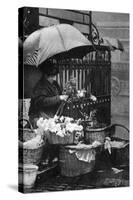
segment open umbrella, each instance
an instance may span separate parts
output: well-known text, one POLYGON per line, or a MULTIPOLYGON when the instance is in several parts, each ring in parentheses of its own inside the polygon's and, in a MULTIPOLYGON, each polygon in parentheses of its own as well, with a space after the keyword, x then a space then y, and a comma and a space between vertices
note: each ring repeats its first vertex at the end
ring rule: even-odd
POLYGON ((115 38, 107 37, 102 37, 101 44, 107 46, 108 46, 111 48, 109 49, 113 51, 116 50, 124 51, 124 49, 123 45, 121 41, 115 38))
POLYGON ((45 28, 43 28, 32 33, 25 41, 23 46, 24 50, 24 63, 37 66, 49 58, 56 55, 64 52, 67 53, 72 53, 73 48, 74 49, 73 54, 75 54, 78 50, 74 48, 79 48, 80 53, 84 53, 84 49, 82 52, 81 47, 83 47, 88 50, 88 45, 92 49, 92 45, 90 41, 78 30, 74 27, 70 25, 66 24, 58 24, 60 25, 56 25, 45 28))

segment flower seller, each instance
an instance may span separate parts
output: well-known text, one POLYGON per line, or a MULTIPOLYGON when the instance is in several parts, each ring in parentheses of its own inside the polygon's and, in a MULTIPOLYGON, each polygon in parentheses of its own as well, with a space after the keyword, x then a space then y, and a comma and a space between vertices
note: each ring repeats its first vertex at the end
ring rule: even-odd
POLYGON ((29 111, 30 120, 34 128, 36 125, 37 120, 41 117, 45 118, 54 117, 59 106, 62 101, 66 101, 68 97, 67 95, 61 95, 61 89, 56 80, 56 76, 59 72, 59 71, 58 67, 52 64, 52 62, 48 61, 41 63, 39 67, 42 72, 42 77, 36 85, 32 92, 31 105, 29 111))

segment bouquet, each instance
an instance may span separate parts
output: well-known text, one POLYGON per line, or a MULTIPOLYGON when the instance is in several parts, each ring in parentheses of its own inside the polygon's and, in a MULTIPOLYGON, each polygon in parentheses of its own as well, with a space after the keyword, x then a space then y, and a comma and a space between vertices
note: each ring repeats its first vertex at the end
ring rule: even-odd
MULTIPOLYGON (((74 134, 75 136, 74 141, 76 138, 77 142, 78 140, 82 135, 83 137, 83 126, 78 123, 79 122, 74 121, 74 119, 69 117, 65 117, 63 116, 59 117, 55 115, 54 118, 45 119, 41 118, 37 121, 37 126, 44 131, 44 133, 48 139, 49 141, 50 135, 53 135, 54 140, 56 140, 58 138, 60 142, 58 143, 68 143, 72 143, 72 138, 74 134), (69 138, 71 138, 71 142, 69 140, 69 138), (55 137, 56 135, 56 139, 55 137), (62 137, 62 141, 61 139, 62 137)), ((58 142, 58 141, 56 142, 57 144, 58 142)))
POLYGON ((71 78, 68 82, 67 81, 63 90, 63 93, 69 95, 69 97, 75 97, 77 92, 76 89, 76 79, 75 79, 71 77, 71 78))
POLYGON ((45 142, 45 138, 43 132, 43 130, 39 128, 35 129, 34 130, 34 137, 28 140, 23 142, 19 141, 19 146, 25 149, 36 149, 43 145, 45 142))

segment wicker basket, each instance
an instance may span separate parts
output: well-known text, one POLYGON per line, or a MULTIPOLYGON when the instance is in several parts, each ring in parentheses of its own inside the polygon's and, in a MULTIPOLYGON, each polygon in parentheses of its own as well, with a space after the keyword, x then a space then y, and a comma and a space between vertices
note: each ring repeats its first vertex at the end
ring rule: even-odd
POLYGON ((112 124, 111 126, 112 136, 111 141, 113 141, 124 142, 124 143, 123 147, 119 148, 117 148, 113 146, 111 150, 112 151, 110 156, 113 164, 116 165, 122 165, 129 166, 129 158, 130 150, 130 146, 129 142, 130 143, 128 138, 129 136, 129 129, 125 126, 121 124, 112 124), (123 132, 125 129, 125 134, 127 139, 123 139, 118 137, 121 132, 116 132, 118 131, 122 131, 123 128, 123 132), (121 128, 122 129, 117 129, 117 128, 121 128))
MULTIPOLYGON (((63 145, 60 149, 59 157, 61 173, 62 176, 73 177, 85 174, 91 172, 94 168, 95 164, 95 160, 92 160, 90 163, 78 160, 78 159, 75 154, 76 153, 72 153, 72 154, 69 152, 70 148, 64 146, 63 145)), ((89 150, 94 152, 95 155, 94 149, 91 149, 89 150)))
POLYGON ((26 164, 37 164, 35 165, 39 164, 40 160, 41 162, 42 153, 43 155, 44 145, 46 144, 42 144, 39 148, 35 149, 25 149, 21 147, 19 149, 19 163, 26 164))
POLYGON ((112 156, 111 154, 112 158, 111 156, 112 159, 114 164, 117 165, 124 165, 129 166, 129 144, 123 148, 119 149, 114 149, 113 147, 112 152, 112 156))
POLYGON ((107 137, 109 133, 108 130, 109 127, 99 128, 93 128, 87 127, 85 130, 85 134, 84 139, 85 137, 85 143, 90 144, 91 144, 95 141, 99 141, 102 145, 104 143, 105 139, 105 137, 107 137))
POLYGON ((19 122, 19 140, 23 142, 25 142, 35 137, 36 135, 36 134, 33 129, 31 123, 26 119, 20 119, 19 122), (20 127, 21 123, 22 122, 25 121, 29 127, 30 128, 22 128, 20 127))
POLYGON ((48 132, 47 135, 48 142, 51 144, 61 144, 65 145, 70 144, 74 144, 76 142, 75 139, 75 132, 72 133, 68 135, 66 135, 63 137, 61 137, 55 134, 56 133, 48 132))

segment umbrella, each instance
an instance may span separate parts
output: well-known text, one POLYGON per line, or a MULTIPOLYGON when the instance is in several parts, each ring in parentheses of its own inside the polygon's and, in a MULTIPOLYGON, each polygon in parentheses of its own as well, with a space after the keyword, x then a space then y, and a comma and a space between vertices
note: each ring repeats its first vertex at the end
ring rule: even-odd
POLYGON ((121 41, 115 38, 105 37, 103 37, 101 43, 103 45, 111 47, 110 48, 110 50, 114 51, 115 50, 125 51, 124 50, 124 49, 123 45, 121 41))
POLYGON ((87 51, 89 45, 91 49, 92 48, 92 44, 79 30, 72 26, 68 24, 58 24, 60 25, 56 25, 45 28, 43 28, 34 32, 25 40, 23 45, 24 51, 24 63, 26 64, 33 65, 37 66, 49 58, 64 52, 65 53, 71 53, 75 54, 77 53, 79 47, 79 53, 85 54, 84 53, 86 52, 80 47, 85 47, 83 48, 87 51))

